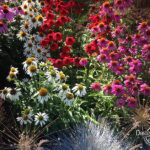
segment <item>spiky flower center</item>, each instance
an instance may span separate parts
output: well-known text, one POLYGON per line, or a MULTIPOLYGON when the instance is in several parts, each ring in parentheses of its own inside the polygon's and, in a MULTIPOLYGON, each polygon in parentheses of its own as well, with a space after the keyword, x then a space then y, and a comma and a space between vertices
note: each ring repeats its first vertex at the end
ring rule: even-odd
POLYGON ((29 23, 26 22, 24 25, 24 28, 27 29, 29 28, 29 23))
POLYGON ((133 85, 133 89, 134 91, 138 90, 138 86, 137 85, 133 85))
POLYGON ((83 85, 79 84, 78 86, 78 90, 82 91, 83 89, 83 85))
POLYGON ((28 43, 28 47, 32 48, 31 47, 33 46, 32 43, 28 43))
POLYGON ((99 86, 99 84, 98 83, 94 83, 94 85, 97 89, 99 86))
POLYGON ((117 66, 117 61, 112 61, 112 66, 117 66))
POLYGON ((62 87, 62 88, 64 91, 68 89, 68 85, 66 84, 65 83, 62 87))
POLYGON ((14 67, 10 69, 11 72, 15 72, 16 70, 14 67))
POLYGON ((8 92, 8 90, 7 89, 3 89, 2 92, 5 96, 8 92))
POLYGON ((141 25, 143 28, 147 27, 147 22, 142 22, 141 25))
POLYGON ((54 69, 54 66, 50 66, 49 69, 52 70, 54 69))
POLYGON ((85 58, 81 58, 81 61, 84 62, 87 60, 85 58))
POLYGON ((41 22, 43 21, 43 18, 40 14, 38 17, 37 15, 37 20, 41 22))
POLYGON ((37 21, 36 18, 33 18, 30 20, 34 23, 37 21))
POLYGON ((24 62, 28 65, 30 65, 32 62, 32 60, 30 59, 28 59, 24 62))
POLYGON ((10 92, 11 95, 15 95, 17 92, 17 90, 15 89, 11 89, 10 92))
POLYGON ((36 37, 32 36, 29 38, 33 41, 36 39, 34 38, 36 37))
POLYGON ((24 9, 27 9, 27 5, 25 3, 23 6, 24 9))
POLYGON ((0 27, 3 27, 4 23, 3 25, 3 22, 0 22, 0 27))
POLYGON ((105 87, 109 90, 113 89, 112 88, 111 84, 109 84, 105 87))
POLYGON ((37 67, 33 65, 29 67, 29 71, 33 73, 37 71, 37 67))
POLYGON ((28 120, 28 116, 27 115, 23 115, 22 118, 24 121, 28 120))
POLYGON ((146 86, 145 85, 144 89, 146 92, 150 91, 150 87, 146 86))
POLYGON ((51 75, 52 77, 56 77, 56 72, 55 71, 51 71, 51 75))
POLYGON ((119 87, 117 87, 116 90, 119 94, 121 92, 121 88, 119 87))
POLYGON ((39 47, 37 50, 38 53, 41 53, 42 51, 39 47))
POLYGON ((109 47, 113 47, 114 46, 114 42, 112 41, 111 41, 108 43, 109 47))
POLYGON ((99 27, 102 28, 104 27, 104 23, 102 21, 100 24, 99 22, 99 27))
POLYGON ((110 4, 107 0, 104 4, 105 9, 106 8, 110 7, 110 4))
POLYGON ((35 57, 33 57, 29 58, 33 61, 35 61, 35 57))
POLYGON ((38 115, 38 120, 40 121, 44 120, 44 118, 41 114, 39 117, 38 115))
POLYGON ((48 95, 48 92, 46 88, 41 88, 39 91, 39 95, 41 96, 45 96, 48 95))
POLYGON ((134 104, 136 101, 134 98, 130 98, 130 103, 134 104))
POLYGON ((67 93, 66 95, 67 99, 69 99, 70 100, 74 98, 74 97, 73 93, 67 93))
POLYGON ((44 6, 44 1, 40 1, 40 5, 43 6, 44 6))
POLYGON ((9 76, 9 78, 14 79, 16 76, 16 74, 14 73, 10 73, 9 76))
POLYGON ((22 31, 20 32, 20 36, 25 37, 26 35, 26 33, 22 31))

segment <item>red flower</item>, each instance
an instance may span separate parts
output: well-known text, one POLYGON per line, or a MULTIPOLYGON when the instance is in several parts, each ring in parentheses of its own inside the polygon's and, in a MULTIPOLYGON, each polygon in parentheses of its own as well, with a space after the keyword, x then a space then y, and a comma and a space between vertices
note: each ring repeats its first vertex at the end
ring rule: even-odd
POLYGON ((60 59, 56 59, 53 64, 54 66, 58 68, 62 68, 63 65, 63 61, 60 59))
POLYGON ((60 12, 60 14, 64 16, 69 14, 69 11, 65 9, 62 9, 58 12, 60 12))
POLYGON ((60 55, 61 58, 70 57, 70 54, 67 52, 61 52, 60 55))
POLYGON ((42 47, 47 47, 49 42, 47 39, 42 39, 40 44, 41 44, 42 47))
POLYGON ((63 24, 62 20, 60 18, 56 20, 55 25, 57 27, 64 25, 63 24))
POLYGON ((63 23, 66 23, 68 20, 69 19, 65 16, 61 16, 60 19, 63 23))
POLYGON ((62 34, 59 32, 57 32, 53 34, 53 36, 54 40, 59 41, 63 40, 62 39, 62 34))
POLYGON ((67 37, 65 43, 68 45, 73 45, 75 43, 75 39, 72 37, 67 37))
POLYGON ((65 46, 64 46, 62 51, 65 52, 69 52, 70 51, 70 47, 67 45, 65 46))
POLYGON ((81 59, 80 57, 77 57, 73 59, 73 61, 74 65, 78 67, 79 66, 81 65, 79 63, 81 59))
POLYGON ((55 16, 53 13, 49 12, 48 14, 47 12, 46 19, 48 20, 52 20, 56 17, 55 16))
POLYGON ((48 38, 49 42, 52 42, 53 40, 53 33, 47 35, 47 40, 48 38))
POLYGON ((52 43, 50 46, 50 50, 55 51, 57 50, 59 46, 58 45, 57 43, 52 43))
POLYGON ((63 60, 63 64, 66 65, 71 65, 73 61, 71 57, 65 57, 63 60))

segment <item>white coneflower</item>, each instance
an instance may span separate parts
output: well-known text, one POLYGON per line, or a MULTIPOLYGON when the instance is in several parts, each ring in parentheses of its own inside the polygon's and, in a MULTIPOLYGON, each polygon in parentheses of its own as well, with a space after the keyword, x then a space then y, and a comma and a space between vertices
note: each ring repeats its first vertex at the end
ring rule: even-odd
POLYGON ((44 61, 51 56, 50 53, 45 50, 45 52, 43 49, 42 55, 43 57, 42 58, 44 61))
POLYGON ((33 65, 32 65, 28 67, 27 74, 31 76, 31 77, 36 75, 38 73, 38 69, 37 66, 33 65))
POLYGON ((38 22, 36 17, 32 17, 29 21, 30 24, 32 28, 34 27, 35 29, 38 25, 38 22))
POLYGON ((67 79, 65 74, 63 72, 59 72, 59 78, 57 78, 61 81, 66 81, 66 79, 67 79))
POLYGON ((80 97, 84 96, 86 93, 86 87, 81 84, 75 84, 77 85, 73 88, 72 89, 75 94, 80 97))
POLYGON ((28 5, 28 4, 24 2, 21 7, 23 7, 21 8, 25 11, 27 11, 29 6, 28 5))
POLYGON ((11 72, 10 72, 7 78, 9 80, 15 80, 17 77, 15 73, 11 72))
POLYGON ((44 38, 44 34, 40 32, 38 32, 38 34, 36 36, 36 40, 39 41, 40 41, 44 38))
POLYGON ((46 124, 46 123, 48 119, 48 115, 45 113, 43 113, 39 112, 39 114, 38 112, 36 116, 35 114, 35 125, 41 124, 40 125, 41 127, 46 124))
POLYGON ((21 30, 26 31, 24 32, 29 32, 33 29, 32 28, 28 22, 25 22, 25 23, 21 25, 21 30))
POLYGON ((12 88, 10 89, 9 90, 9 91, 7 95, 9 99, 10 98, 12 100, 19 100, 19 98, 22 94, 21 95, 20 89, 12 88))
POLYGON ((69 106, 73 103, 74 99, 74 97, 73 93, 70 92, 66 92, 68 93, 64 94, 62 98, 65 103, 69 106))
POLYGON ((5 100, 9 91, 9 88, 6 87, 0 91, 0 97, 4 100, 5 100))
POLYGON ((26 71, 27 70, 29 66, 33 65, 37 66, 37 62, 32 59, 30 58, 32 57, 28 58, 24 63, 23 61, 23 67, 26 71))
POLYGON ((20 122, 21 125, 30 123, 31 124, 32 123, 32 119, 30 115, 23 114, 21 117, 18 117, 16 118, 18 122, 20 122))
POLYGON ((66 92, 67 94, 70 90, 68 85, 67 84, 63 84, 61 85, 60 85, 58 89, 59 91, 59 95, 64 96, 65 95, 66 97, 66 92))
POLYGON ((44 20, 42 15, 38 15, 37 18, 38 24, 40 27, 43 23, 43 19, 44 20))
POLYGON ((38 100, 41 104, 43 104, 46 100, 47 102, 50 97, 48 94, 48 90, 46 88, 42 88, 35 94, 39 96, 37 98, 38 100))
POLYGON ((19 31, 19 33, 17 35, 18 38, 22 41, 26 40, 27 38, 27 33, 24 31, 23 30, 19 31))
POLYGON ((35 57, 39 59, 40 61, 42 58, 42 52, 43 52, 41 47, 37 47, 34 52, 35 53, 35 57))
POLYGON ((57 79, 58 81, 59 75, 57 71, 51 70, 53 71, 47 72, 45 73, 46 77, 47 75, 48 81, 53 82, 55 82, 57 79))
POLYGON ((18 74, 18 68, 12 67, 10 69, 10 73, 13 73, 18 74))
POLYGON ((28 49, 32 51, 35 49, 35 45, 33 41, 29 40, 25 42, 27 43, 24 44, 25 51, 27 49, 28 51, 28 49))
POLYGON ((32 51, 29 49, 25 49, 23 53, 27 58, 31 58, 29 57, 33 56, 32 51))

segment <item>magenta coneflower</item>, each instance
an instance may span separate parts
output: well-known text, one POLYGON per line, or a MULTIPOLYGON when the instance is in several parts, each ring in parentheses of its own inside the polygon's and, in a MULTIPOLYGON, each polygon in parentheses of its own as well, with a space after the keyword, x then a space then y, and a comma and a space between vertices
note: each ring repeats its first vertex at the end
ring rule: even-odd
POLYGON ((19 6, 14 8, 15 12, 16 15, 20 15, 18 14, 24 15, 24 10, 19 6))
POLYGON ((7 25, 2 22, 0 22, 0 33, 2 34, 7 31, 8 28, 7 25))
POLYGON ((112 85, 110 84, 108 84, 104 86, 103 89, 104 94, 112 94, 112 85))
POLYGON ((114 71, 118 70, 119 66, 119 62, 117 61, 110 61, 110 63, 108 65, 109 68, 114 71))
POLYGON ((118 75, 121 75, 125 73, 126 71, 124 67, 120 66, 116 72, 118 75))
POLYGON ((128 106, 131 108, 137 107, 138 106, 137 101, 134 97, 131 97, 127 99, 128 106))
POLYGON ((121 18, 120 14, 116 12, 113 17, 113 19, 117 22, 119 22, 121 18))
POLYGON ((105 54, 101 54, 97 56, 97 60, 101 63, 101 62, 105 63, 108 62, 108 59, 106 55, 105 54))
POLYGON ((148 26, 148 23, 147 22, 144 22, 140 23, 140 24, 137 29, 142 31, 146 31, 148 26))
POLYGON ((0 7, 0 20, 4 20, 5 16, 8 21, 12 21, 14 17, 14 11, 11 9, 7 7, 9 6, 5 5, 4 5, 0 7))
POLYGON ((85 58, 81 58, 81 61, 80 59, 79 63, 81 66, 86 66, 88 64, 88 60, 85 58))
POLYGON ((120 96, 124 94, 125 92, 125 90, 123 86, 121 85, 112 85, 112 93, 116 96, 120 96))
POLYGON ((91 88, 95 91, 100 91, 101 89, 101 84, 96 82, 91 84, 91 88))
POLYGON ((132 95, 137 96, 138 94, 138 89, 139 91, 138 86, 139 85, 133 85, 131 89, 131 91, 132 95))
POLYGON ((150 87, 146 84, 145 83, 141 85, 140 88, 140 92, 144 95, 146 96, 150 96, 150 87))
POLYGON ((108 40, 104 38, 99 39, 97 41, 97 45, 101 47, 102 47, 102 48, 107 46, 108 40))
POLYGON ((109 41, 108 44, 108 49, 111 50, 115 50, 116 49, 116 45, 115 42, 111 41, 109 41))
POLYGON ((119 58, 118 53, 112 52, 111 52, 110 51, 109 56, 110 60, 118 60, 118 56, 119 58))
POLYGON ((124 99, 120 98, 122 99, 119 99, 116 103, 117 106, 121 108, 124 108, 125 103, 124 99))

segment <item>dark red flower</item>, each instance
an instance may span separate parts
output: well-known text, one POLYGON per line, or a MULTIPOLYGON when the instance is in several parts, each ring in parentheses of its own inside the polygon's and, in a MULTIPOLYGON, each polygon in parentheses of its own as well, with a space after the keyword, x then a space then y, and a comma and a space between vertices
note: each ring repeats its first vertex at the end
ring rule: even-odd
POLYGON ((46 19, 48 20, 52 20, 56 17, 55 16, 53 13, 49 12, 48 14, 47 12, 46 19))
POLYGON ((59 27, 63 25, 63 23, 61 19, 60 18, 56 20, 55 25, 57 27, 59 27))
POLYGON ((49 42, 52 42, 53 40, 53 33, 47 35, 47 40, 48 38, 49 42))
POLYGON ((42 39, 40 44, 41 44, 42 47, 47 47, 49 42, 47 39, 42 39))
POLYGON ((53 36, 54 40, 59 41, 63 40, 62 39, 62 34, 59 32, 57 32, 53 34, 53 36))
POLYGON ((63 64, 63 61, 60 59, 56 59, 53 64, 55 66, 53 67, 62 68, 63 64))
POLYGON ((70 57, 70 56, 69 52, 61 52, 60 55, 61 58, 70 57))
POLYGON ((68 45, 73 45, 75 43, 75 39, 72 37, 67 37, 65 42, 67 46, 68 45))
POLYGON ((64 46, 62 51, 65 52, 69 52, 70 51, 70 47, 67 45, 65 46, 64 46))
POLYGON ((65 57, 63 60, 63 64, 66 65, 71 65, 73 61, 74 60, 70 57, 65 57))
POLYGON ((75 57, 73 60, 74 65, 78 67, 79 66, 81 65, 79 63, 81 59, 80 57, 75 57))
POLYGON ((59 46, 58 45, 57 43, 52 43, 50 46, 50 50, 55 51, 57 50, 59 46))

